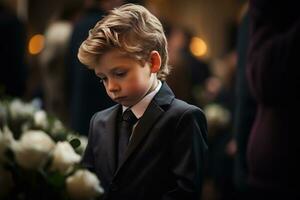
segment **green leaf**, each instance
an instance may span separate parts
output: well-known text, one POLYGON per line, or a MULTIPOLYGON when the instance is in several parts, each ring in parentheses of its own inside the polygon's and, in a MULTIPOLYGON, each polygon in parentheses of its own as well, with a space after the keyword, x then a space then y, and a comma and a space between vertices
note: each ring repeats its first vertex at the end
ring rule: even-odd
POLYGON ((56 142, 60 141, 64 141, 67 140, 67 136, 66 133, 62 132, 58 132, 54 134, 52 132, 52 136, 53 138, 56 142))
POLYGON ((69 142, 74 149, 78 148, 81 144, 80 140, 76 138, 73 139, 69 142))
POLYGON ((47 178, 48 182, 53 186, 57 188, 62 188, 64 186, 65 182, 65 176, 59 173, 59 172, 56 172, 49 174, 47 178))

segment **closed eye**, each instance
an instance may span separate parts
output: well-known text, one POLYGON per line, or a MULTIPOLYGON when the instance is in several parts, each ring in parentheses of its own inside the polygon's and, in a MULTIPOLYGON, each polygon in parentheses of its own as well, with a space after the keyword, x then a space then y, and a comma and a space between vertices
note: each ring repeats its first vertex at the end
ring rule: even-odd
POLYGON ((127 72, 128 71, 115 71, 114 74, 116 77, 120 77, 121 78, 126 76, 127 72))

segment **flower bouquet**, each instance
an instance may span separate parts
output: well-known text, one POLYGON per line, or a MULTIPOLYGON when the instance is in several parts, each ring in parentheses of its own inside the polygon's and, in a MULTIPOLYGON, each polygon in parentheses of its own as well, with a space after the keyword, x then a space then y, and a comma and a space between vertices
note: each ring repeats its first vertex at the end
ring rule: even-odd
POLYGON ((40 103, 37 100, 27 103, 17 99, 0 101, 0 195, 0 199, 19 200, 44 200, 53 199, 58 200, 79 199, 86 200, 100 198, 103 191, 97 176, 80 165, 81 156, 87 143, 86 137, 80 136, 64 127, 62 123, 56 118, 49 115, 39 107, 40 103))

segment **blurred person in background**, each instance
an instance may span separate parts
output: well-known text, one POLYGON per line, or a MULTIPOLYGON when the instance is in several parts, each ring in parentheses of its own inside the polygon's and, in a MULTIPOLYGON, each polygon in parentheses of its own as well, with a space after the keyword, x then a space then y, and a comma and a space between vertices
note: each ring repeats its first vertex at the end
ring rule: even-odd
POLYGON ((26 34, 25 25, 7 5, 8 3, 4 0, 0 0, 0 34, 1 38, 0 45, 0 58, 1 62, 0 85, 0 97, 4 96, 17 97, 21 97, 25 94, 27 77, 28 77, 28 70, 25 61, 26 34))
POLYGON ((87 38, 89 30, 101 19, 106 12, 114 7, 121 5, 125 1, 119 0, 84 0, 84 6, 85 10, 82 16, 77 23, 76 23, 72 33, 69 45, 70 54, 68 56, 67 86, 69 89, 68 100, 70 119, 70 127, 76 131, 84 135, 88 135, 89 122, 94 112, 110 107, 114 103, 107 95, 103 86, 94 74, 94 72, 89 70, 79 62, 77 55, 78 49, 81 43, 87 38))
POLYGON ((215 62, 214 61, 211 67, 212 71, 212 75, 206 83, 206 92, 211 93, 207 102, 204 107, 204 111, 207 116, 208 124, 208 131, 209 135, 208 139, 209 143, 209 163, 207 169, 207 173, 205 189, 209 186, 213 188, 213 192, 215 196, 214 199, 221 200, 232 200, 236 199, 235 189, 233 183, 233 164, 235 153, 235 145, 232 141, 232 114, 234 109, 233 96, 235 77, 235 73, 236 59, 235 50, 230 50, 224 57, 220 58, 215 62))
POLYGON ((233 18, 230 24, 232 25, 228 31, 226 43, 229 44, 222 56, 217 58, 210 63, 211 76, 205 81, 204 87, 199 96, 199 98, 204 105, 204 111, 207 116, 208 123, 209 159, 209 163, 207 167, 207 175, 205 184, 203 189, 204 199, 227 200, 233 200, 237 199, 236 193, 233 180, 233 173, 234 159, 236 151, 236 144, 232 139, 233 135, 232 128, 232 116, 235 108, 234 97, 236 74, 237 55, 236 48, 236 28, 237 24, 235 18, 233 18))
POLYGON ((169 23, 165 21, 166 33, 168 41, 168 49, 170 57, 171 72, 166 81, 170 86, 177 98, 178 98, 192 104, 203 108, 203 104, 197 100, 196 96, 199 88, 203 87, 204 83, 210 75, 209 67, 207 63, 195 57, 191 52, 189 48, 192 39, 194 35, 189 29, 184 27, 169 23))
POLYGON ((234 172, 233 176, 234 180, 234 185, 238 194, 239 199, 246 199, 249 194, 249 187, 247 182, 248 178, 248 168, 246 158, 246 153, 248 140, 253 123, 256 112, 256 103, 253 97, 250 92, 249 84, 248 84, 246 76, 247 52, 249 41, 249 21, 248 2, 246 1, 243 6, 241 10, 240 22, 238 31, 237 52, 238 59, 237 62, 235 90, 235 109, 233 119, 233 133, 234 137, 232 142, 236 142, 237 147, 235 159, 234 164, 234 172))
POLYGON ((247 76, 251 91, 258 105, 255 120, 251 131, 247 149, 247 157, 249 177, 248 182, 252 189, 250 198, 255 199, 299 199, 299 155, 298 132, 299 117, 294 117, 299 114, 299 85, 300 79, 298 71, 299 65, 300 39, 300 21, 299 8, 296 1, 287 1, 283 2, 267 0, 249 0, 250 22, 250 39, 247 66, 247 76))
POLYGON ((110 10, 121 5, 129 2, 134 3, 139 1, 113 0, 84 0, 84 11, 81 17, 75 25, 71 37, 69 45, 69 54, 67 60, 67 86, 69 93, 67 94, 68 98, 70 124, 70 128, 84 135, 88 134, 89 123, 92 116, 95 112, 109 107, 115 104, 108 96, 103 85, 95 75, 93 71, 89 70, 78 61, 77 54, 80 45, 88 36, 89 30, 110 10))
POLYGON ((58 16, 51 20, 45 31, 45 46, 39 58, 41 69, 43 94, 44 106, 49 113, 54 115, 64 122, 66 124, 68 120, 67 110, 66 89, 66 73, 67 63, 66 58, 70 37, 73 29, 73 25, 79 17, 82 6, 82 0, 77 0, 75 1, 68 1, 62 4, 61 8, 58 12, 58 16))

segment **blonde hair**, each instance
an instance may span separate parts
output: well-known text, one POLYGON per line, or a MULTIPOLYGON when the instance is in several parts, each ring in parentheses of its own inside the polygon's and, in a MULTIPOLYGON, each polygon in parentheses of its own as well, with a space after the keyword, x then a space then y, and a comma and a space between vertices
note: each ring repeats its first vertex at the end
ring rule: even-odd
POLYGON ((157 75, 160 80, 164 80, 169 73, 167 43, 166 37, 162 25, 158 19, 145 8, 143 6, 132 4, 126 4, 110 11, 109 14, 97 23, 94 28, 89 31, 89 36, 81 45, 79 49, 78 56, 79 60, 85 65, 92 69, 97 64, 101 55, 112 49, 119 49, 127 55, 130 56, 139 61, 145 62, 149 61, 150 52, 154 50, 158 51, 161 57, 161 67, 157 75))

